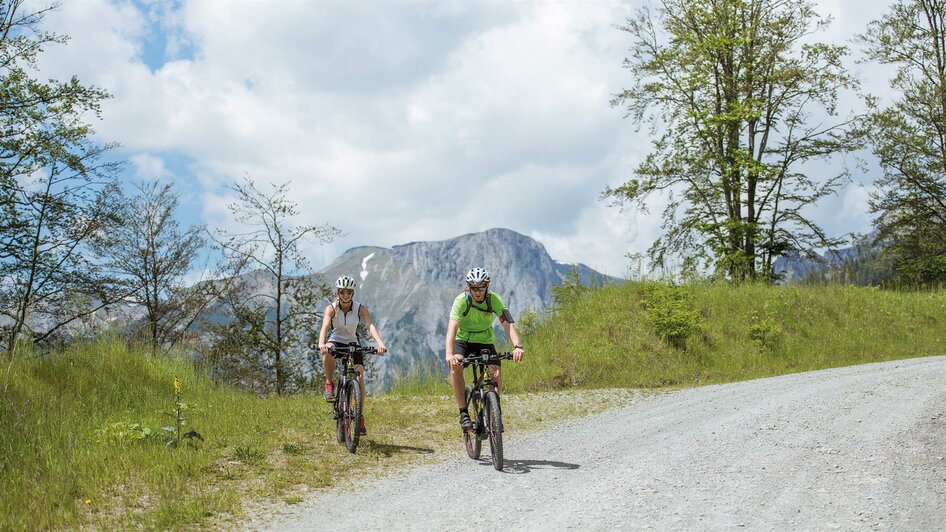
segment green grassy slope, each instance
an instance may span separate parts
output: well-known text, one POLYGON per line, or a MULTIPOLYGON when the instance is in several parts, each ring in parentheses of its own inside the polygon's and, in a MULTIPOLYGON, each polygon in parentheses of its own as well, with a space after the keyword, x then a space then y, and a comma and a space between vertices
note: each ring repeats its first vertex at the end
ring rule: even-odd
POLYGON ((110 529, 116 527, 179 528, 239 511, 244 500, 265 499, 284 500, 300 484, 316 487, 331 485, 350 471, 378 469, 434 452, 432 442, 457 440, 446 401, 428 406, 403 398, 372 398, 365 407, 370 429, 385 436, 363 443, 357 455, 351 455, 336 443, 330 406, 316 397, 275 397, 265 399, 214 385, 185 361, 151 357, 147 350, 130 350, 118 342, 103 341, 40 358, 24 357, 0 364, 0 484, 0 530, 70 528, 91 524, 110 529), (197 430, 206 440, 196 448, 167 446, 161 428, 175 423, 163 413, 174 409, 174 377, 180 378, 183 401, 196 407, 185 415, 188 420, 185 430, 197 430), (154 436, 140 440, 134 438, 133 422, 151 430, 154 436), (417 408, 427 408, 426 416, 417 416, 417 408))
MULTIPOLYGON (((37 358, 24 354, 0 366, 0 530, 93 527, 187 528, 242 516, 246 502, 272 501, 291 504, 302 500, 300 486, 315 488, 334 485, 349 475, 373 475, 405 463, 462 456, 455 406, 445 378, 430 377, 401 385, 393 393, 369 397, 365 413, 370 433, 354 456, 337 444, 329 405, 316 397, 258 397, 213 384, 188 362, 132 349, 117 341, 105 340, 37 358), (197 447, 167 445, 160 429, 175 422, 164 414, 175 407, 174 377, 180 380, 181 400, 192 405, 185 430, 198 430, 206 440, 197 447), (153 435, 137 440, 146 427, 153 435)), ((658 336, 642 304, 645 284, 602 287, 552 317, 526 337, 527 359, 522 365, 504 364, 504 408, 513 432, 544 427, 558 420, 611 406, 628 395, 611 391, 574 400, 563 394, 532 395, 527 392, 604 388, 656 388, 732 381, 858 363, 946 353, 946 292, 899 293, 847 287, 793 287, 694 285, 681 288, 699 317, 699 327, 684 341, 670 342, 658 336)))
POLYGON ((618 387, 646 388, 726 382, 861 363, 946 353, 946 291, 909 293, 840 286, 821 287, 746 285, 741 286, 696 284, 677 288, 688 295, 691 306, 700 314, 698 330, 676 346, 657 335, 642 305, 645 285, 632 283, 598 289, 549 319, 527 338, 528 365, 504 372, 511 390, 618 387))

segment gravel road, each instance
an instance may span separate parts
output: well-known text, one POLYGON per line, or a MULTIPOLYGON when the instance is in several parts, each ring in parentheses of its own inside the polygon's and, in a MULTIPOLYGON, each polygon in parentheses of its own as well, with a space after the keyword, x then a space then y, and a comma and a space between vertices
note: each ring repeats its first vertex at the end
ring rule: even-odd
POLYGON ((264 526, 277 530, 450 530, 498 529, 533 530, 640 528, 673 529, 877 529, 946 530, 946 357, 932 357, 828 370, 644 396, 622 408, 576 421, 552 430, 506 441, 506 470, 497 473, 489 463, 488 441, 481 462, 465 458, 419 468, 404 476, 360 481, 355 487, 317 494, 264 526))

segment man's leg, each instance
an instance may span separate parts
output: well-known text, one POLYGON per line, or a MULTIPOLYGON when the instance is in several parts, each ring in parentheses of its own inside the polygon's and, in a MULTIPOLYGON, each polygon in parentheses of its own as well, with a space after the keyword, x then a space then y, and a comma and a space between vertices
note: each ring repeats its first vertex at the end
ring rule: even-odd
POLYGON ((459 423, 464 431, 469 430, 474 426, 467 410, 468 406, 466 402, 465 384, 462 366, 458 365, 450 368, 450 374, 451 384, 460 413, 459 416, 459 423))
POLYGON ((458 365, 458 366, 450 368, 451 385, 453 389, 456 401, 459 409, 463 410, 467 407, 465 393, 465 382, 463 372, 463 367, 458 365))
POLYGON ((501 370, 500 366, 494 365, 488 365, 488 371, 490 372, 492 379, 496 385, 496 389, 497 393, 501 393, 501 370))

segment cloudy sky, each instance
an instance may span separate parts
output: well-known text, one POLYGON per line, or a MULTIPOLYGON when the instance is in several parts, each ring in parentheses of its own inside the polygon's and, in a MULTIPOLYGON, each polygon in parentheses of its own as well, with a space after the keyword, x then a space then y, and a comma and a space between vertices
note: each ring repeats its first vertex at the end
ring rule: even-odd
MULTIPOLYGON (((603 188, 623 183, 651 147, 646 128, 640 130, 609 104, 611 96, 633 83, 621 65, 630 42, 616 27, 645 1, 295 0, 136 0, 65 0, 62 8, 48 17, 43 27, 72 37, 68 46, 50 47, 41 58, 44 76, 63 78, 71 74, 113 93, 95 127, 98 138, 123 145, 118 154, 129 161, 125 180, 160 179, 173 182, 184 198, 183 219, 216 227, 229 226, 227 185, 247 175, 260 184, 290 182, 291 196, 302 207, 297 223, 332 224, 346 233, 331 244, 308 247, 312 265, 318 270, 348 248, 361 245, 391 246, 418 240, 441 240, 494 227, 506 227, 540 240, 555 259, 582 262, 613 276, 628 273, 627 253, 645 250, 660 231, 657 215, 632 217, 598 199, 603 188)), ((869 230, 864 177, 821 205, 813 216, 834 235, 869 230)), ((835 17, 833 25, 819 40, 843 43, 885 12, 887 1, 833 0, 818 3, 821 13, 835 17)), ((850 64, 878 88, 885 83, 872 66, 850 64)))

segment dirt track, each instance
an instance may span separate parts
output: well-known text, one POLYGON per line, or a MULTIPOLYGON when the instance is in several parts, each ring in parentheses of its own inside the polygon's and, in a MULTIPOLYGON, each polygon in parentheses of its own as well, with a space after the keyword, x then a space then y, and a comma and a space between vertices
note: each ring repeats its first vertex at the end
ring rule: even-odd
POLYGON ((750 529, 946 529, 946 356, 858 366, 686 390, 642 398, 627 407, 577 421, 547 432, 506 442, 506 471, 497 473, 489 462, 488 444, 481 462, 462 459, 420 468, 405 476, 359 482, 357 491, 339 490, 318 495, 264 526, 277 530, 463 530, 504 528, 534 530, 641 528, 692 530, 746 527, 750 529))

